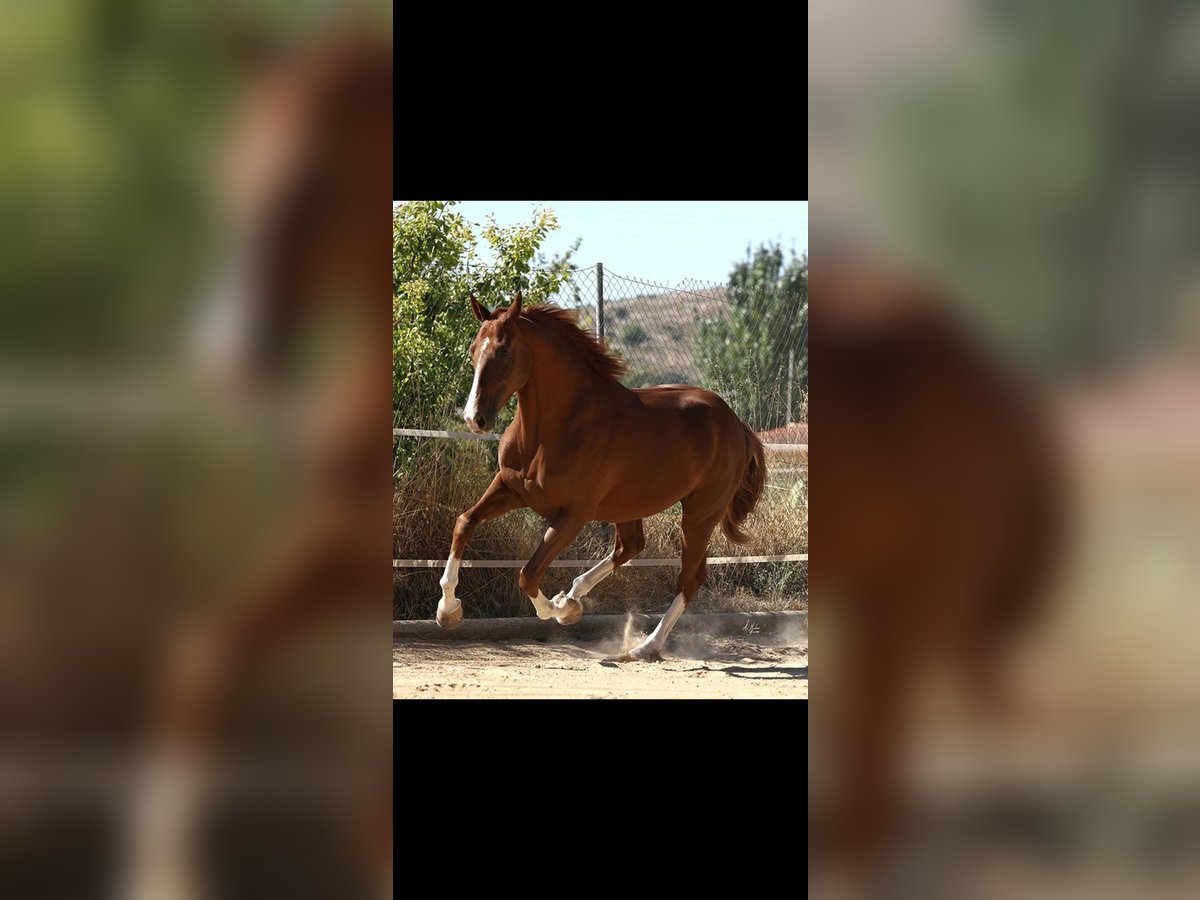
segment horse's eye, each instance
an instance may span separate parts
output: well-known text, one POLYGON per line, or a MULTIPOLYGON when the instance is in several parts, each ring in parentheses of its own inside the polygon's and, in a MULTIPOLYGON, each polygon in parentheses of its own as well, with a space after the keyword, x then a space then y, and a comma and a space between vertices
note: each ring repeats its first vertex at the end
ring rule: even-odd
POLYGON ((509 356, 509 351, 507 347, 498 349, 498 355, 503 358, 509 356))

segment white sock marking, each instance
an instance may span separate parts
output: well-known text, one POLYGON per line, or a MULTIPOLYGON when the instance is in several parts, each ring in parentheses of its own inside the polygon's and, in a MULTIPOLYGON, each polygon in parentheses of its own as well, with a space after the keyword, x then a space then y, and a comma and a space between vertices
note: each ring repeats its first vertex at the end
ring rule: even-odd
MULTIPOLYGON (((476 365, 474 374, 473 383, 463 415, 465 420, 468 424, 472 423, 478 411, 478 402, 480 373, 481 367, 476 365)), ((480 350, 480 359, 486 350, 490 340, 486 337, 480 350)))
POLYGON ((652 651, 661 652, 674 625, 685 609, 684 595, 680 593, 675 597, 671 606, 657 626, 652 634, 648 637, 631 652, 635 654, 645 651, 652 651))
POLYGON ((459 559, 452 552, 448 559, 444 573, 439 582, 443 592, 443 597, 439 604, 439 611, 444 615, 452 612, 461 605, 455 594, 458 578, 459 559))
POLYGON ((123 896, 129 900, 154 900, 158 898, 185 898, 194 896, 200 889, 197 881, 200 876, 196 855, 196 828, 204 793, 200 774, 192 763, 166 755, 152 761, 134 797, 123 874, 123 896))
POLYGON ((537 597, 531 600, 537 613, 539 619, 546 620, 555 617, 557 611, 554 608, 550 600, 539 589, 537 597))
POLYGON ((616 567, 613 562, 613 555, 611 554, 593 567, 575 579, 567 595, 574 599, 581 599, 614 571, 616 567))

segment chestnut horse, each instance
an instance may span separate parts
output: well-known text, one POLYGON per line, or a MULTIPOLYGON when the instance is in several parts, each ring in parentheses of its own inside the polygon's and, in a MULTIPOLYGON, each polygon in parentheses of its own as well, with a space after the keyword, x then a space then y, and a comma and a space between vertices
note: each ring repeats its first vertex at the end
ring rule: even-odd
POLYGON ((828 764, 811 782, 831 794, 812 807, 813 865, 827 861, 874 878, 897 837, 904 807, 903 754, 916 726, 913 701, 923 680, 935 671, 962 687, 979 712, 1003 711, 1005 666, 1018 642, 1046 611, 1069 523, 1062 454, 1052 421, 1030 385, 985 346, 930 284, 850 255, 814 266, 810 283, 815 302, 809 315, 820 352, 814 378, 819 382, 820 476, 813 489, 821 514, 816 561, 809 573, 815 598, 809 627, 825 650, 811 746, 816 761, 828 764))
MULTIPOLYGON (((237 587, 236 596, 186 627, 168 649, 152 725, 153 765, 137 798, 126 879, 133 897, 177 896, 196 889, 195 835, 203 794, 198 783, 220 742, 222 715, 249 675, 288 644, 335 622, 375 609, 381 624, 390 620, 391 457, 384 430, 391 406, 390 321, 390 200, 392 167, 392 60, 390 43, 359 31, 338 32, 276 58, 248 85, 244 112, 231 133, 222 185, 228 200, 228 232, 234 240, 221 292, 214 295, 192 348, 240 403, 277 408, 280 395, 296 392, 289 357, 327 316, 337 314, 345 343, 320 382, 318 399, 305 405, 307 427, 297 444, 301 469, 297 514, 259 570, 237 587)), ((378 746, 380 784, 366 801, 364 844, 382 874, 391 872, 391 743, 378 746)))
POLYGON ((592 334, 578 327, 570 312, 548 304, 523 308, 519 291, 510 306, 493 314, 470 297, 472 311, 481 324, 469 351, 475 375, 463 416, 473 432, 484 433, 493 428, 498 410, 516 393, 518 397, 517 415, 502 437, 499 452, 500 469, 478 502, 457 519, 435 619, 443 628, 457 627, 464 613, 454 591, 464 549, 477 525, 513 510, 527 506, 551 522, 540 545, 520 573, 519 583, 540 617, 571 625, 583 615, 582 599, 605 578, 644 549, 642 518, 682 503, 682 562, 673 603, 652 634, 622 658, 658 660, 674 625, 705 580, 708 542, 718 523, 729 540, 744 544, 751 538, 740 526, 760 499, 766 473, 762 443, 717 394, 689 385, 668 385, 632 390, 619 382, 623 367, 592 334), (550 564, 592 519, 616 524, 614 551, 551 600, 542 593, 541 581, 550 564))
POLYGON ((390 259, 389 219, 378 210, 391 185, 391 51, 385 43, 351 33, 302 49, 273 66, 255 86, 230 146, 230 231, 241 243, 232 250, 230 276, 211 299, 194 348, 216 377, 237 389, 239 402, 275 404, 297 389, 290 356, 325 315, 336 312, 345 343, 306 405, 299 450, 302 479, 299 514, 260 573, 241 586, 231 611, 193 627, 174 663, 164 700, 168 731, 185 740, 210 740, 217 710, 235 675, 288 641, 348 612, 346 602, 374 604, 391 579, 381 560, 390 558, 390 458, 387 446, 380 449, 378 421, 391 407, 390 349, 378 336, 390 332, 390 275, 380 261, 390 259))

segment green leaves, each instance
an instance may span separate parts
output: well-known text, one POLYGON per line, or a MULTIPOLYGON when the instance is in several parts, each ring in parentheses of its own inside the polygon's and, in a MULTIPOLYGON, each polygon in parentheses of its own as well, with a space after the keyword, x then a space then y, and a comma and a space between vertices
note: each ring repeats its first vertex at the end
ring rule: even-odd
POLYGON ((474 225, 456 210, 457 203, 446 201, 412 201, 393 208, 393 345, 394 401, 398 420, 408 427, 445 427, 456 414, 456 406, 465 400, 472 376, 466 349, 478 328, 467 301, 471 292, 489 309, 509 302, 518 289, 523 291, 527 305, 542 302, 556 293, 572 269, 570 260, 579 245, 578 240, 567 252, 548 261, 538 255, 539 248, 559 224, 551 209, 536 211, 529 223, 500 226, 490 214, 480 232, 493 261, 484 263, 474 225))
POLYGON ((733 268, 726 291, 727 307, 723 314, 702 320, 696 344, 696 359, 708 382, 727 399, 742 418, 758 431, 781 426, 789 420, 787 383, 789 355, 794 364, 791 418, 795 420, 801 392, 807 391, 807 312, 808 282, 807 257, 793 257, 785 267, 781 247, 761 246, 733 268))

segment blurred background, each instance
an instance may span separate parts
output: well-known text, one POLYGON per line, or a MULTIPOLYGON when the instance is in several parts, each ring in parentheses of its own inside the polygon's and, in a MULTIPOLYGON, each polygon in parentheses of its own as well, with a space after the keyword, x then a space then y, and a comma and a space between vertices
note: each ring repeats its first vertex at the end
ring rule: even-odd
MULTIPOLYGON (((922 703, 903 715, 900 744, 907 819, 893 830, 870 897, 1185 896, 1200 888, 1200 686, 1195 674, 1200 476, 1200 143, 1195 110, 1200 91, 1200 12, 1191 4, 1103 0, 1093 3, 821 0, 809 4, 809 174, 815 323, 810 364, 819 472, 843 447, 831 408, 821 405, 823 374, 843 361, 822 339, 822 259, 858 259, 860 268, 913 274, 934 289, 955 324, 972 330, 1050 416, 1068 461, 1056 484, 1070 493, 1071 540, 1060 556, 1054 601, 1011 665, 1019 699, 1008 715, 979 726, 979 703, 948 707, 936 700, 942 687, 960 688, 957 677, 930 683, 922 703)), ((813 664, 813 722, 838 702, 824 673, 866 663, 834 641, 836 602, 812 612, 813 664)), ((817 477, 812 592, 818 598, 833 576, 822 565, 822 524, 847 496, 824 493, 817 477)), ((917 667, 914 636, 933 627, 913 609, 901 611, 887 651, 917 667)), ((964 428, 950 420, 918 456, 946 466, 964 428)), ((933 524, 933 512, 910 506, 896 531, 933 524)), ((859 497, 859 522, 872 521, 878 503, 859 497)), ((910 398, 914 409, 933 408, 935 391, 910 398)), ((814 894, 838 897, 832 882, 813 882, 814 894)), ((828 748, 814 724, 813 760, 828 748)), ((883 435, 875 460, 892 448, 883 435)))
MULTIPOLYGON (((260 86, 341 35, 349 63, 391 48, 391 3, 181 4, 135 1, 116 4, 63 3, 9 6, 1 13, 0 150, 0 586, 0 767, 0 865, 18 896, 123 897, 126 821, 138 790, 170 649, 191 625, 237 603, 236 589, 261 569, 311 491, 303 454, 315 389, 345 368, 344 345, 311 334, 271 382, 239 381, 243 374, 192 352, 197 323, 232 267, 258 265, 277 247, 262 239, 264 221, 296 224, 299 206, 328 212, 323 195, 298 191, 331 181, 315 175, 292 157, 314 143, 302 111, 318 104, 319 79, 299 75, 264 99, 260 86)), ((379 534, 379 610, 333 622, 317 638, 297 641, 245 673, 220 715, 220 776, 209 788, 196 868, 156 896, 375 895, 389 862, 391 708, 387 691, 387 481, 381 454, 376 529, 379 534), (378 796, 388 799, 387 815, 362 812, 378 796)), ((361 224, 378 234, 375 258, 386 260, 386 197, 391 175, 390 139, 382 144, 377 216, 361 224)), ((390 369, 386 341, 376 341, 381 390, 372 398, 382 419, 390 369)), ((381 331, 387 275, 377 266, 381 331)))
MULTIPOLYGON (((1200 879, 1200 699, 1195 675, 1200 327, 1195 101, 1200 88, 1200 14, 1188 4, 1103 0, 1087 3, 819 0, 809 4, 809 170, 812 260, 846 249, 938 284, 957 320, 979 331, 1052 413, 1069 449, 1075 532, 1052 619, 1037 632, 1021 665, 1020 715, 980 737, 969 707, 952 714, 936 703, 905 723, 910 820, 879 889, 886 896, 1193 896, 1200 879)), ((72 3, 14 7, 3 12, 0 290, 0 497, 0 714, 3 718, 3 868, 44 896, 109 896, 118 878, 122 813, 136 780, 156 668, 167 637, 253 571, 304 492, 290 402, 234 405, 186 367, 180 345, 234 235, 220 197, 222 149, 260 68, 339 23, 390 36, 389 4, 238 7, 72 3)), ((368 890, 370 840, 359 826, 365 754, 390 747, 383 630, 366 620, 267 664, 226 717, 240 748, 208 839, 206 872, 232 896, 262 896, 262 886, 343 897, 368 890), (258 777, 282 740, 307 752, 275 782, 258 777)), ((813 657, 814 717, 824 697, 821 652, 813 657)), ((822 342, 818 328, 808 372, 819 386, 822 342)), ((836 428, 817 444, 837 451, 836 428)), ((824 643, 819 610, 809 628, 824 643)))

